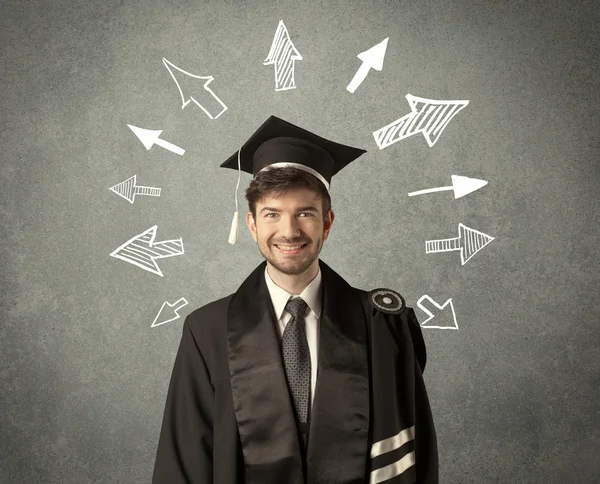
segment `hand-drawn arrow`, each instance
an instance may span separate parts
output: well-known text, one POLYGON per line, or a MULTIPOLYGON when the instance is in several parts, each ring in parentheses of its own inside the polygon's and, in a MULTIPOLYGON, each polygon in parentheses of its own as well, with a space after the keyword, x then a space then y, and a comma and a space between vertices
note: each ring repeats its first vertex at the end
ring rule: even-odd
POLYGON ((136 175, 134 175, 129 178, 109 188, 112 191, 123 198, 124 198, 133 204, 136 195, 152 196, 159 197, 161 192, 161 188, 154 187, 138 186, 136 183, 136 175))
POLYGON ((445 128, 453 117, 469 104, 469 100, 449 101, 443 101, 421 98, 407 93, 406 97, 411 109, 410 113, 377 130, 373 134, 378 147, 382 149, 410 136, 422 132, 430 148, 434 145, 445 128))
POLYGON ((421 327, 444 329, 453 329, 458 330, 458 326, 456 321, 456 317, 451 297, 442 305, 440 305, 433 300, 430 296, 424 294, 417 302, 418 307, 425 312, 429 317, 419 325, 423 326, 421 327), (444 325, 435 325, 429 322, 437 316, 444 313, 448 313, 447 307, 449 307, 452 314, 453 321, 453 325, 448 324, 444 325), (424 300, 428 301, 431 306, 433 306, 432 311, 423 305, 424 300))
POLYGON ((382 69, 383 63, 389 37, 367 50, 360 53, 356 56, 363 62, 360 67, 349 84, 346 89, 351 93, 354 93, 355 91, 365 79, 371 68, 381 71, 382 69))
POLYGON ((215 119, 228 109, 227 107, 208 86, 214 79, 212 76, 200 76, 192 74, 176 66, 165 58, 162 58, 163 63, 171 75, 179 90, 182 102, 182 110, 192 101, 211 119, 215 119), (189 83, 189 78, 199 79, 204 82, 202 88, 209 94, 200 93, 196 96, 189 95, 186 99, 181 86, 184 81, 188 80, 188 92, 195 91, 198 89, 197 82, 189 83), (183 74, 179 76, 179 81, 175 75, 175 70, 183 74), (219 112, 215 116, 210 112, 219 112), (212 104, 207 109, 204 105, 212 104), (203 99, 203 103, 199 102, 197 99, 203 99))
POLYGON ((183 296, 172 304, 167 301, 163 303, 160 309, 151 326, 152 327, 158 326, 180 318, 178 311, 189 303, 183 296))
POLYGON ((157 226, 156 224, 142 233, 137 235, 130 239, 112 252, 110 256, 123 260, 162 277, 164 275, 154 260, 180 255, 184 253, 183 243, 181 238, 157 242, 153 242, 156 236, 157 226))
POLYGON ((489 183, 487 181, 478 179, 455 175, 451 175, 452 186, 447 186, 427 189, 411 192, 407 195, 412 196, 448 190, 454 190, 454 197, 457 199, 475 191, 489 183))
POLYGON ((184 154, 185 150, 169 142, 159 138, 159 137, 163 130, 152 130, 138 127, 128 124, 128 126, 139 139, 148 151, 155 144, 156 144, 168 150, 180 155, 184 154))
POLYGON ((282 20, 280 20, 271 45, 269 53, 262 65, 268 65, 275 64, 275 82, 276 84, 275 91, 287 90, 296 88, 294 77, 295 60, 303 60, 301 55, 295 47, 282 20))
POLYGON ((454 238, 426 241, 426 253, 436 253, 460 250, 461 260, 461 265, 463 265, 478 252, 484 247, 490 243, 495 238, 467 227, 461 223, 458 224, 458 237, 454 238))

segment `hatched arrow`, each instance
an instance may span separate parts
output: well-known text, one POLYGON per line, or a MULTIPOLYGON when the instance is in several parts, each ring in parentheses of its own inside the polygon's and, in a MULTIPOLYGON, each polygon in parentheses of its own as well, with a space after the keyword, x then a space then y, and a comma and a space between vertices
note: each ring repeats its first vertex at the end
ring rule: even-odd
POLYGON ((349 84, 346 89, 353 94, 364 80, 371 69, 374 69, 378 71, 382 70, 383 63, 389 37, 367 50, 357 55, 357 56, 362 62, 360 67, 349 84))
POLYGON ((423 327, 443 329, 453 329, 458 330, 458 326, 456 320, 456 315, 451 298, 441 305, 436 302, 428 295, 424 295, 417 301, 417 305, 428 315, 428 319, 419 324, 423 327), (450 322, 450 312, 452 317, 452 322, 450 322), (435 322, 433 320, 437 318, 435 322))
POLYGON ((275 68, 275 91, 287 90, 296 88, 294 77, 295 61, 304 59, 295 47, 291 39, 287 29, 282 20, 280 20, 271 45, 267 58, 263 61, 263 65, 269 65, 274 64, 275 68))
POLYGON ((153 187, 140 186, 136 184, 136 175, 134 175, 129 178, 109 188, 112 191, 133 204, 136 195, 151 196, 159 197, 161 192, 161 188, 153 187))
POLYGON ((411 109, 410 113, 373 132, 376 143, 381 150, 401 140, 418 133, 422 133, 430 147, 434 145, 452 118, 468 105, 468 100, 451 101, 426 99, 407 94, 406 98, 411 109))
POLYGON ((488 235, 465 226, 461 223, 458 224, 458 237, 454 238, 426 241, 426 253, 433 253, 453 251, 460 251, 462 266, 484 247, 490 243, 495 238, 488 235))
POLYGON ((475 191, 489 183, 487 181, 478 179, 455 175, 451 175, 452 186, 448 186, 426 189, 409 193, 408 196, 413 196, 447 190, 453 190, 455 199, 457 199, 475 191))
POLYGON ((183 243, 181 238, 156 242, 154 240, 156 236, 157 226, 156 224, 142 233, 133 237, 112 252, 110 256, 123 260, 162 277, 164 275, 156 262, 157 259, 165 258, 180 255, 184 253, 183 243))
POLYGON ((165 58, 162 58, 163 63, 169 72, 179 90, 182 102, 182 109, 192 102, 197 106, 211 119, 216 119, 229 108, 219 99, 208 85, 214 80, 214 76, 201 76, 192 74, 176 66, 165 58), (201 81, 202 86, 199 90, 197 79, 201 81), (186 93, 184 93, 183 83, 186 83, 185 89, 186 93))
POLYGON ((159 137, 163 130, 152 130, 138 127, 128 124, 127 126, 129 127, 142 143, 147 150, 150 150, 154 144, 158 145, 179 155, 184 155, 185 150, 159 137))
POLYGON ((151 326, 151 327, 155 327, 178 319, 181 317, 178 311, 182 308, 188 304, 188 301, 183 297, 172 303, 166 301, 163 303, 160 309, 151 326))

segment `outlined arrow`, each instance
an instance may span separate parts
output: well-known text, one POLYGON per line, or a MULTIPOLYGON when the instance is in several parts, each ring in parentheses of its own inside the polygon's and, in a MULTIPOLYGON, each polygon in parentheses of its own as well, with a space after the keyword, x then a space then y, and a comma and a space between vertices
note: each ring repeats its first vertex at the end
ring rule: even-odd
POLYGON ((427 328, 450 329, 458 330, 459 329, 457 324, 455 312, 451 298, 446 301, 443 305, 440 305, 433 300, 430 296, 424 294, 417 302, 417 304, 421 310, 425 312, 429 317, 419 325, 427 328), (453 323, 451 326, 449 322, 444 325, 439 325, 432 323, 428 322, 432 320, 437 316, 440 315, 442 320, 444 320, 444 312, 447 315, 445 319, 448 320, 449 312, 451 310, 453 323), (429 305, 433 306, 432 310, 428 309, 423 303, 423 301, 428 301, 429 305))
POLYGON ((113 251, 110 256, 123 260, 162 277, 164 275, 154 260, 180 255, 184 253, 183 243, 181 238, 157 242, 153 242, 156 236, 157 226, 156 224, 142 233, 133 237, 113 251))
POLYGON ((296 88, 294 76, 295 61, 303 59, 291 40, 287 29, 282 20, 280 20, 271 45, 267 58, 263 61, 263 65, 268 65, 275 64, 275 91, 287 90, 296 88))
POLYGON ((160 309, 151 326, 151 327, 155 327, 178 319, 181 317, 178 311, 189 303, 183 296, 179 299, 172 304, 167 301, 163 303, 160 309))
POLYGON ((163 130, 152 130, 138 127, 128 124, 127 125, 139 139, 147 150, 150 150, 153 145, 155 144, 160 146, 179 155, 184 155, 185 150, 169 142, 159 138, 159 137, 163 130))
POLYGON ((461 261, 461 265, 463 265, 484 247, 490 243, 495 238, 483 233, 467 227, 461 223, 458 224, 458 237, 454 238, 426 241, 426 253, 436 253, 460 250, 461 261))
POLYGON ((367 50, 360 53, 356 56, 363 62, 360 67, 349 84, 346 89, 351 93, 354 93, 355 91, 365 79, 371 68, 381 72, 389 37, 367 50))
POLYGON ((377 130, 373 134, 377 145, 381 150, 401 140, 418 133, 422 133, 430 147, 434 145, 447 125, 454 116, 468 105, 469 100, 450 101, 426 99, 407 94, 406 98, 411 109, 410 113, 377 130))
POLYGON ((408 196, 412 196, 448 190, 454 190, 454 198, 457 199, 475 191, 489 183, 487 181, 478 179, 455 175, 451 175, 452 185, 448 186, 426 189, 408 193, 408 196))
POLYGON ((165 58, 162 58, 163 63, 171 75, 180 93, 183 109, 192 101, 211 119, 216 119, 228 109, 227 107, 208 86, 215 78, 211 76, 200 76, 192 74, 176 66, 165 58), (191 83, 189 78, 200 79, 203 83, 202 89, 206 92, 199 92, 196 96, 192 95, 185 95, 181 86, 184 82, 188 83, 187 92, 194 92, 198 91, 198 86, 196 82, 191 83), (179 72, 179 81, 174 73, 179 72), (217 113, 213 116, 212 112, 217 113))
POLYGON ((109 188, 112 191, 133 204, 136 195, 152 196, 159 197, 161 192, 161 188, 153 187, 138 186, 136 183, 136 175, 134 175, 129 178, 109 188))

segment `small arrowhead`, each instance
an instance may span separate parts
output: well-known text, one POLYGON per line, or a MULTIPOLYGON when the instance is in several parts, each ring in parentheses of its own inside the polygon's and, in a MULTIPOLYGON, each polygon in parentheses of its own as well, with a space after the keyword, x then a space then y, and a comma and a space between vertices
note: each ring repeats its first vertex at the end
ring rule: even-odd
POLYGON ((356 56, 371 68, 381 71, 383 66, 384 58, 386 51, 388 41, 389 37, 378 44, 363 52, 362 52, 356 56))
POLYGON ((155 144, 163 130, 152 130, 141 128, 128 124, 128 126, 139 139, 143 144, 148 151, 155 144))
POLYGON ((455 199, 457 199, 475 191, 489 183, 485 180, 478 179, 455 175, 451 175, 452 183, 455 199))

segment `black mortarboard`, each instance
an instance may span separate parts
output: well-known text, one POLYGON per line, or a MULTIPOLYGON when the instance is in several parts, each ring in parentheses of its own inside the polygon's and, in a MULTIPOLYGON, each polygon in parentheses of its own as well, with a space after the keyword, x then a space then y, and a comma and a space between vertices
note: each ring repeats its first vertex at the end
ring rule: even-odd
POLYGON ((238 169, 238 184, 236 188, 236 210, 232 224, 229 240, 229 244, 234 244, 237 239, 237 229, 239 218, 239 213, 237 209, 237 188, 239 184, 240 171, 244 171, 255 176, 262 170, 285 166, 292 166, 306 171, 317 177, 325 186, 329 190, 331 178, 343 168, 367 151, 331 141, 281 119, 275 116, 270 116, 235 153, 228 158, 220 167, 238 169))

